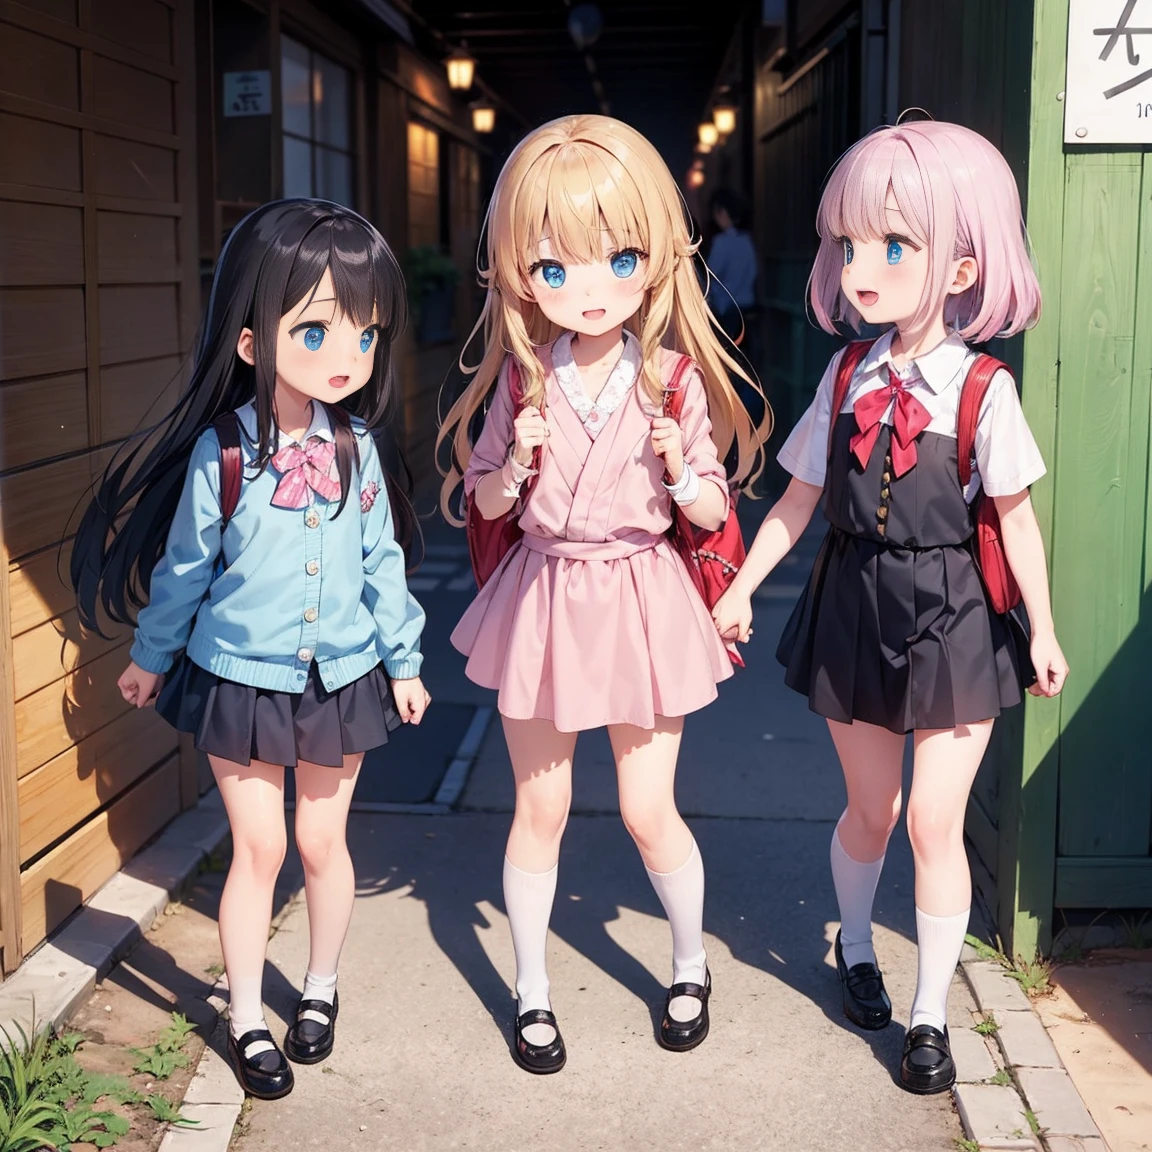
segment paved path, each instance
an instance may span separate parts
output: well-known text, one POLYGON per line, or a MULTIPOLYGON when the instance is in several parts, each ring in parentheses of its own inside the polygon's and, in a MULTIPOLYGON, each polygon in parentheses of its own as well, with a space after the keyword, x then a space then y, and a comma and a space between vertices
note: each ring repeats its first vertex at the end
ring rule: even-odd
MULTIPOLYGON (((446 815, 353 814, 350 833, 360 892, 341 971, 342 1013, 334 1056, 324 1065, 298 1069, 296 1091, 284 1101, 254 1104, 241 1152, 283 1152, 284 1148, 520 1150, 718 1149, 727 1152, 952 1152, 961 1131, 950 1097, 913 1098, 892 1081, 916 978, 911 856, 902 831, 894 838, 877 899, 877 945, 899 1021, 880 1034, 862 1034, 842 1019, 831 948, 837 917, 826 852, 843 801, 842 782, 825 727, 782 683, 773 648, 815 544, 810 538, 798 565, 782 568, 767 596, 758 600, 755 642, 747 652, 749 668, 724 686, 718 703, 688 722, 681 763, 678 797, 701 847, 709 878, 705 923, 714 984, 711 1037, 693 1054, 666 1054, 653 1040, 671 961, 668 929, 639 858, 617 815, 608 743, 602 732, 582 737, 577 755, 575 804, 563 849, 550 955, 553 1000, 569 1049, 568 1067, 556 1077, 532 1077, 514 1066, 508 1048, 514 962, 500 891, 502 851, 512 803, 511 780, 498 721, 491 725, 456 811, 446 815)), ((439 571, 420 593, 430 613, 427 682, 440 704, 491 704, 489 695, 469 685, 445 638, 468 598, 462 537, 433 533, 439 571)), ((283 1023, 294 1006, 307 960, 306 909, 300 896, 271 942, 267 1001, 283 1023)), ((959 978, 953 985, 952 1021, 962 1028, 973 1002, 959 978)), ((397 738, 388 752, 403 757, 404 740, 397 738)))

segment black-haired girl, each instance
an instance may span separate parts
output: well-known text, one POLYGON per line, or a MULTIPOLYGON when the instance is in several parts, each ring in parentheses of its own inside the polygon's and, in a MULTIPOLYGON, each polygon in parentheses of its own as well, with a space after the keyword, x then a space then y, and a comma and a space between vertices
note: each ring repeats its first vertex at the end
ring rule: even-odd
POLYGON ((220 937, 230 992, 230 1054, 245 1090, 261 1098, 279 1098, 293 1088, 293 1073, 264 1023, 261 984, 275 881, 286 851, 283 799, 285 765, 295 767, 297 789, 295 835, 305 870, 311 954, 301 1002, 283 1048, 296 1063, 317 1063, 333 1049, 337 965, 353 906, 355 879, 345 839, 347 813, 363 756, 401 722, 419 723, 430 700, 419 678, 424 613, 405 587, 405 550, 415 523, 404 495, 384 473, 370 430, 383 425, 392 392, 392 343, 404 321, 403 281, 391 251, 372 225, 346 208, 316 200, 285 200, 256 209, 233 230, 219 258, 189 386, 165 422, 104 475, 78 529, 71 573, 83 622, 95 628, 98 603, 110 619, 125 623, 139 609, 130 662, 118 683, 125 700, 141 708, 149 703, 207 753, 230 820, 234 854, 220 904, 220 937))

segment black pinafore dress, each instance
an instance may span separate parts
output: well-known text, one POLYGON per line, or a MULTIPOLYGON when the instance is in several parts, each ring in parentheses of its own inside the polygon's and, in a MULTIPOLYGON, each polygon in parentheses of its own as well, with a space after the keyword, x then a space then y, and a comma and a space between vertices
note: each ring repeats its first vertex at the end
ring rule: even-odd
POLYGON ((830 526, 806 588, 785 627, 777 652, 788 686, 808 697, 812 711, 843 724, 857 720, 901 733, 929 729, 948 729, 993 718, 1021 701, 1028 671, 1027 625, 1021 615, 998 616, 991 608, 972 552, 972 519, 958 478, 956 438, 925 431, 917 439, 917 463, 900 477, 893 476, 890 455, 891 427, 883 425, 867 466, 862 467, 849 446, 857 427, 852 411, 836 417, 824 493, 824 511, 830 526))

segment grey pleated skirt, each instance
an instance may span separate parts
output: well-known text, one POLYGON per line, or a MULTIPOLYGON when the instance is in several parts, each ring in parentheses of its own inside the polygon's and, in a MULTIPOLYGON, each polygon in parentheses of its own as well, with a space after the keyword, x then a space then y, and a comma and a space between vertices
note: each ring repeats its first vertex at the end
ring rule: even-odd
POLYGON ((253 687, 220 678, 184 656, 177 663, 156 700, 156 711, 178 731, 193 734, 198 750, 245 766, 255 760, 294 768, 298 761, 333 767, 342 767, 344 755, 366 752, 387 742, 389 733, 402 723, 394 705, 390 681, 381 665, 333 692, 326 691, 319 677, 317 666, 313 661, 302 693, 288 693, 253 687))

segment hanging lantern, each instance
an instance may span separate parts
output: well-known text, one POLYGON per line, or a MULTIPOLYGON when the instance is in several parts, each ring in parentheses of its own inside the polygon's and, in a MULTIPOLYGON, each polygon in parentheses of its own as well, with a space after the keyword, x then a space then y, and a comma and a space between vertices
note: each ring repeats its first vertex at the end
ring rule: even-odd
POLYGON ((710 121, 709 122, 701 123, 698 128, 698 137, 699 143, 709 149, 717 144, 719 137, 719 133, 716 125, 710 121))
POLYGON ((445 63, 450 87, 454 90, 466 91, 472 87, 475 67, 475 61, 462 47, 456 49, 446 58, 445 63))
POLYGON ((720 136, 728 136, 736 129, 737 107, 728 103, 722 103, 715 106, 713 113, 713 122, 720 136))
POLYGON ((478 133, 489 133, 493 131, 495 122, 495 108, 484 104, 474 104, 471 109, 473 130, 478 133))

